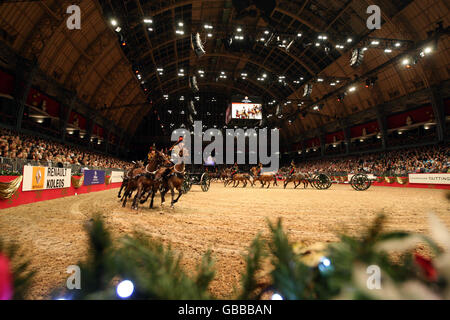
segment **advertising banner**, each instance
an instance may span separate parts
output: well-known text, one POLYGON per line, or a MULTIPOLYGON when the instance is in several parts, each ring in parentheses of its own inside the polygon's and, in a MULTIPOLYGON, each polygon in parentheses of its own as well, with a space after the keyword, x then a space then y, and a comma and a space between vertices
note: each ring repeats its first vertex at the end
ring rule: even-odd
POLYGON ((101 170, 85 170, 83 171, 84 175, 84 185, 86 186, 93 185, 97 185, 104 184, 105 182, 105 171, 101 170))
POLYGON ((123 182, 123 180, 124 172, 120 171, 112 171, 111 174, 111 183, 116 183, 123 182))
POLYGON ((30 191, 43 190, 54 189, 69 188, 71 185, 71 169, 65 168, 46 167, 24 166, 24 175, 22 191, 30 191))
POLYGON ((435 174, 429 173, 431 174, 409 174, 409 183, 414 184, 437 184, 450 185, 450 174, 446 173, 439 174, 435 174))

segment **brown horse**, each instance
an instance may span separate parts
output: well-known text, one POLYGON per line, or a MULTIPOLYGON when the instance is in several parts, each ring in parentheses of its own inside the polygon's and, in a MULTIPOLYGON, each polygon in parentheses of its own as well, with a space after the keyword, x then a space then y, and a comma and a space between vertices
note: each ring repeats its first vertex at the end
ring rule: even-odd
POLYGON ((220 173, 220 180, 225 183, 229 178, 231 174, 231 169, 223 169, 220 173))
POLYGON ((118 198, 121 198, 121 194, 123 189, 126 189, 127 185, 130 180, 136 176, 145 172, 145 170, 144 165, 142 161, 137 161, 131 169, 125 170, 123 180, 118 194, 118 198))
MULTIPOLYGON (((154 198, 160 187, 163 182, 161 178, 163 173, 167 170, 167 166, 171 164, 170 161, 169 163, 165 163, 163 167, 161 167, 154 172, 147 173, 144 175, 139 177, 137 181, 137 191, 133 201, 132 208, 138 211, 138 202, 140 199, 140 203, 143 204, 147 201, 151 194, 152 195, 150 206, 148 207, 153 208, 154 198), (144 198, 146 192, 148 196, 144 198)), ((163 204, 163 198, 162 201, 163 204)))
POLYGON ((226 187, 233 182, 233 186, 231 187, 235 188, 239 186, 240 182, 243 182, 243 187, 244 189, 247 185, 249 181, 252 186, 254 186, 254 182, 251 179, 249 174, 245 173, 235 173, 233 176, 231 173, 231 169, 224 170, 228 173, 227 178, 224 183, 225 188, 226 187))
POLYGON ((169 189, 171 192, 172 199, 171 202, 171 208, 174 208, 174 204, 177 203, 182 195, 182 186, 184 181, 185 167, 185 163, 177 164, 170 168, 167 168, 163 174, 162 173, 162 178, 163 182, 161 191, 161 206, 165 201, 165 196, 169 189), (175 195, 175 188, 178 192, 178 195, 176 199, 174 199, 175 195))
POLYGON ((260 181, 261 185, 261 188, 265 187, 266 183, 268 183, 267 186, 268 189, 273 181, 273 186, 278 186, 276 174, 260 174, 260 168, 258 167, 254 167, 250 169, 253 176, 254 181, 260 181))
POLYGON ((308 185, 308 179, 307 175, 297 172, 292 173, 294 174, 290 174, 285 176, 284 189, 286 189, 287 185, 292 182, 294 183, 294 189, 296 189, 302 182, 303 184, 306 189, 308 185))
MULTIPOLYGON (((149 182, 145 179, 153 179, 158 169, 162 166, 167 166, 171 165, 171 163, 163 152, 157 151, 150 157, 148 165, 144 167, 144 172, 130 179, 127 185, 123 198, 123 207, 125 207, 127 200, 136 189, 138 191, 136 195, 135 200, 137 196, 142 197, 144 188, 147 187, 149 182)), ((137 204, 134 200, 132 208, 137 210, 137 204)))

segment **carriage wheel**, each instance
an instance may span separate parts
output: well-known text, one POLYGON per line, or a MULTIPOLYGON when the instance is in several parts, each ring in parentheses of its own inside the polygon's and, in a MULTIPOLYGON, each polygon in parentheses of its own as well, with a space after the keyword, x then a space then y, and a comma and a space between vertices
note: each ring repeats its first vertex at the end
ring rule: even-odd
POLYGON ((320 190, 324 190, 328 189, 332 186, 332 182, 329 176, 325 174, 320 174, 316 175, 314 180, 315 182, 315 187, 320 190))
POLYGON ((191 184, 189 180, 189 177, 185 177, 183 182, 182 189, 183 194, 185 194, 189 192, 190 190, 192 185, 191 184))
POLYGON ((201 178, 200 181, 201 183, 201 187, 203 192, 207 192, 209 190, 210 186, 211 180, 208 174, 204 173, 201 178))
POLYGON ((369 189, 371 185, 372 182, 371 181, 366 174, 355 174, 351 179, 350 183, 353 189, 357 191, 365 191, 369 189))

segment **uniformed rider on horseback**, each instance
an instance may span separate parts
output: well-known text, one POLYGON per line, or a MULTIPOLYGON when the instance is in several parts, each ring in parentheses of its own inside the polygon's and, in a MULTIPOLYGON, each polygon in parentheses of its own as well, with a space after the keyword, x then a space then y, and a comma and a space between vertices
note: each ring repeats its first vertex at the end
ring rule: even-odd
POLYGON ((239 173, 239 168, 237 163, 235 161, 235 163, 232 168, 231 171, 231 178, 233 178, 235 174, 239 173))
POLYGON ((292 160, 291 163, 290 168, 291 166, 291 169, 289 173, 290 176, 294 175, 294 174, 296 170, 296 168, 294 160, 292 160))
POLYGON ((262 171, 263 167, 262 163, 260 161, 258 164, 257 177, 261 176, 262 171))

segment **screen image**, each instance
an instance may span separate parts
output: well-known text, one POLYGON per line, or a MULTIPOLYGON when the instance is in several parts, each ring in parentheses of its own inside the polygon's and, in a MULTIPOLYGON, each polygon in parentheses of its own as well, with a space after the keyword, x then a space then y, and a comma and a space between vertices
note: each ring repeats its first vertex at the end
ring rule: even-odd
POLYGON ((231 115, 232 119, 255 120, 262 120, 262 103, 260 99, 256 97, 243 97, 235 96, 232 100, 231 111, 231 115))

